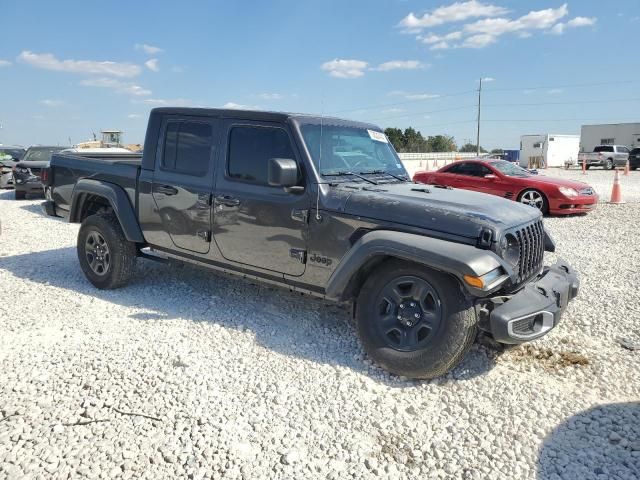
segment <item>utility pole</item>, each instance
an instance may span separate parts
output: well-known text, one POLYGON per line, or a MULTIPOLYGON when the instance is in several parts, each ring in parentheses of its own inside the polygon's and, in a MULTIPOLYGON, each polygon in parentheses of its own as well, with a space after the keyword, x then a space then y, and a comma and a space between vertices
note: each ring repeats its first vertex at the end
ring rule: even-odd
POLYGON ((477 156, 480 156, 480 132, 481 110, 481 104, 482 82, 482 78, 481 76, 479 81, 478 100, 478 104, 477 127, 477 156))

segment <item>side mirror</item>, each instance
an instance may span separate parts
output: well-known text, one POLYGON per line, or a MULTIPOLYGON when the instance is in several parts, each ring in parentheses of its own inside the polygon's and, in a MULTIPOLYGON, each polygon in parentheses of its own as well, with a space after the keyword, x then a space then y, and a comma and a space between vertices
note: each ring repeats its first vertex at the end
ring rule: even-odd
POLYGON ((270 186, 289 188, 297 186, 299 174, 297 163, 293 159, 271 158, 268 163, 268 182, 270 186))
POLYGON ((493 180, 497 179, 497 176, 494 174, 488 174, 484 175, 484 178, 489 180, 493 180))

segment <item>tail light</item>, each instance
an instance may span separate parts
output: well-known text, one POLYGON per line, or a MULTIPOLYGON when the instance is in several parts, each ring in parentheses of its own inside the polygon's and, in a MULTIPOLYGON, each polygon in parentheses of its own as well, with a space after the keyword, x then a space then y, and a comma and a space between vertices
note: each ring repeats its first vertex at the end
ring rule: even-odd
POLYGON ((50 169, 51 168, 47 167, 42 169, 40 179, 41 179, 41 183, 46 186, 50 186, 50 180, 51 174, 50 169))

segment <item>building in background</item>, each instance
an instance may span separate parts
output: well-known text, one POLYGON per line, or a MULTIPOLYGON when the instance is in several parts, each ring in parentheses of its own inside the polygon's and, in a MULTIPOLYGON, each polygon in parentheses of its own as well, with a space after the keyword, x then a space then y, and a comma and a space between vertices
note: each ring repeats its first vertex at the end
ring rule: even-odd
POLYGON ((535 135, 525 135, 521 136, 520 149, 520 167, 529 168, 564 167, 566 163, 575 163, 579 152, 580 144, 580 135, 552 134, 537 134, 535 135))
POLYGON ((632 148, 640 147, 640 123, 621 123, 615 124, 583 125, 581 129, 581 133, 580 152, 592 152, 595 147, 599 145, 623 145, 632 148))

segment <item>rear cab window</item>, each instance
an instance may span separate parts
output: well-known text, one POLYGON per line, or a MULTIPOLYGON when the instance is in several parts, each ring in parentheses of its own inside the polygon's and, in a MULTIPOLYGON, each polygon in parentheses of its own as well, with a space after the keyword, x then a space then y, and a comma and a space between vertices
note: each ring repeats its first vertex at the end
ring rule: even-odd
POLYGON ((614 151, 614 147, 612 146, 608 146, 604 145, 602 146, 598 146, 594 148, 594 153, 603 152, 612 152, 614 151))
POLYGON ((176 120, 167 122, 165 134, 161 168, 165 170, 193 176, 203 176, 208 173, 213 139, 212 126, 208 123, 189 120, 176 120))

